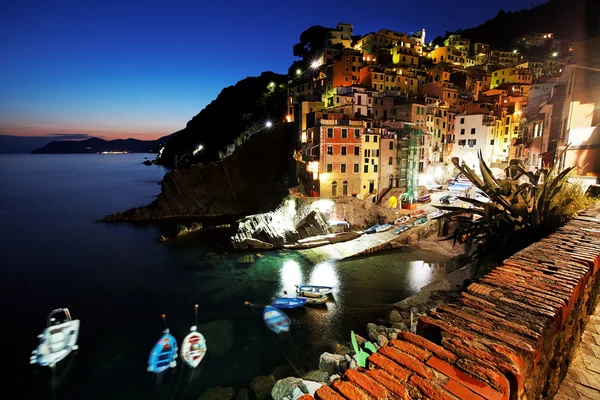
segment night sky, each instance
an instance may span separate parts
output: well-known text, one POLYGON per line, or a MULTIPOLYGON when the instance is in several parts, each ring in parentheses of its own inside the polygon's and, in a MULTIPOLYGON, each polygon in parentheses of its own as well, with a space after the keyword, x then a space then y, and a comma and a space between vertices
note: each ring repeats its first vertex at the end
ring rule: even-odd
POLYGON ((75 1, 20 1, 4 2, 0 10, 0 134, 35 135, 57 133, 82 133, 106 138, 129 137, 152 139, 179 130, 225 87, 234 84, 239 80, 266 70, 285 73, 293 60, 292 46, 298 42, 301 32, 312 25, 334 26, 339 22, 353 23, 357 35, 386 28, 408 33, 427 29, 427 42, 446 31, 475 26, 496 15, 500 6, 506 11, 539 5, 543 0, 504 0, 500 2, 484 0, 373 1, 356 0, 336 1, 228 1, 198 0, 191 2, 143 1, 99 2, 75 1))

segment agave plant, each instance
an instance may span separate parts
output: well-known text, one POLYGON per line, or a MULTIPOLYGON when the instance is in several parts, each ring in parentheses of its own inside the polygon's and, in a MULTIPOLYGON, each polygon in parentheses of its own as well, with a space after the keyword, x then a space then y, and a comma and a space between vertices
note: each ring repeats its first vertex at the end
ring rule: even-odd
POLYGON ((513 160, 505 170, 506 176, 503 180, 496 178, 484 160, 480 150, 478 154, 481 176, 480 178, 468 165, 455 162, 455 166, 481 191, 491 200, 486 202, 460 196, 459 199, 472 205, 469 209, 457 209, 456 207, 436 206, 437 208, 448 211, 443 217, 458 221, 458 225, 453 236, 455 242, 477 245, 478 252, 484 249, 491 243, 502 244, 516 231, 523 229, 531 230, 536 235, 553 228, 558 224, 557 211, 562 205, 551 201, 567 182, 566 176, 576 167, 569 167, 558 173, 555 163, 549 170, 528 171, 521 160, 513 160))

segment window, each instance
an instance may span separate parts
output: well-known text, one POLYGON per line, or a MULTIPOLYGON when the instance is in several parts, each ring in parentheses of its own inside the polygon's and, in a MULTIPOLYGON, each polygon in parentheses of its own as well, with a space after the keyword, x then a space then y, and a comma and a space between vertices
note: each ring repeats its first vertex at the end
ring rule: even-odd
POLYGON ((341 155, 347 155, 347 153, 346 146, 341 146, 341 155))
POLYGON ((333 181, 332 184, 332 197, 336 197, 337 195, 337 181, 333 181))
POLYGON ((348 183, 347 181, 343 181, 343 191, 342 195, 344 196, 348 196, 348 183))
POLYGON ((460 132, 461 135, 464 135, 465 134, 465 130, 463 127, 460 132))
POLYGON ((375 157, 379 157, 379 154, 380 150, 378 149, 376 150, 375 151, 375 157))
POLYGON ((474 147, 472 146, 476 145, 476 139, 469 139, 468 142, 469 147, 474 147))
POLYGON ((374 142, 378 142, 378 137, 376 136, 374 136, 373 139, 374 142))
POLYGON ((360 148, 359 146, 355 146, 354 149, 354 155, 360 155, 360 148))
POLYGON ((465 119, 463 118, 460 119, 460 124, 464 124, 465 119))
POLYGON ((359 164, 357 163, 355 164, 354 165, 354 173, 359 173, 359 164))
POLYGON ((368 173, 368 164, 366 165, 364 165, 363 173, 364 171, 364 173, 368 173))
POLYGON ((341 130, 341 136, 343 139, 347 138, 347 128, 346 130, 345 128, 341 130))
POLYGON ((365 136, 365 142, 369 142, 370 140, 370 139, 369 135, 365 135, 364 138, 365 136))
POLYGON ((359 129, 355 129, 354 132, 354 137, 356 138, 360 138, 360 131, 359 129))
POLYGON ((393 150, 394 146, 394 145, 393 141, 390 141, 389 144, 389 150, 393 150))
POLYGON ((333 171, 333 164, 327 164, 326 169, 327 173, 332 173, 333 171))
POLYGON ((365 158, 364 161, 366 163, 370 162, 369 161, 369 158, 365 158))
POLYGON ((333 155, 333 146, 327 146, 327 155, 333 155))
POLYGON ((346 164, 341 164, 340 167, 340 172, 342 173, 346 173, 346 164))
POLYGON ((388 161, 388 165, 393 165, 393 157, 389 157, 388 161))
POLYGON ((378 171, 378 165, 374 165, 374 173, 377 173, 378 171))
POLYGON ((327 138, 333 138, 333 128, 328 128, 327 131, 327 138))
POLYGON ((465 146, 466 142, 466 140, 459 140, 458 143, 459 146, 465 146))
POLYGON ((491 139, 490 141, 490 145, 494 145, 494 139, 491 139))
POLYGON ((471 128, 471 134, 476 134, 476 128, 471 128))

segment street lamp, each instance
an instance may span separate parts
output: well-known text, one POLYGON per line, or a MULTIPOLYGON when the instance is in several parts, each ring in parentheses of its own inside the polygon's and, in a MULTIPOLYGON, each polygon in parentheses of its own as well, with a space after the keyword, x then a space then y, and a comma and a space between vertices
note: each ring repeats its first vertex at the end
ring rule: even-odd
POLYGON ((193 157, 194 156, 200 151, 203 149, 203 145, 199 144, 196 148, 192 153, 193 157))
POLYGON ((272 123, 271 121, 267 121, 265 124, 266 129, 267 128, 271 128, 273 124, 272 123))
POLYGON ((553 52, 552 55, 552 57, 557 57, 558 56, 558 52, 553 52))
POLYGON ((302 75, 302 71, 301 69, 297 69, 296 71, 296 75, 298 76, 302 75))

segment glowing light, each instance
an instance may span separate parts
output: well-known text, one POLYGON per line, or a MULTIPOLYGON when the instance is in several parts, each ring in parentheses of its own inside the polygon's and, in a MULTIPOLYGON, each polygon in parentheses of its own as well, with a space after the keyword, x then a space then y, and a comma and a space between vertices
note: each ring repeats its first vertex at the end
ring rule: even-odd
MULTIPOLYGON (((318 161, 310 161, 307 166, 307 170, 308 172, 312 172, 313 176, 313 179, 318 179, 319 173, 319 165, 318 161)), ((307 133, 303 132, 303 139, 306 140, 305 134, 307 133)))
POLYGON ((157 157, 161 157, 161 156, 164 150, 164 147, 161 147, 160 151, 159 149, 159 156, 157 157))
POLYGON ((266 129, 267 128, 271 128, 273 124, 272 123, 271 121, 267 121, 265 124, 266 129))
POLYGON ((312 69, 318 69, 322 64, 321 60, 319 59, 320 60, 316 60, 312 61, 311 66, 312 69))
POLYGON ((318 210, 323 213, 326 213, 332 210, 335 204, 333 201, 325 199, 321 199, 314 202, 310 205, 310 209, 313 210, 318 210))
POLYGON ((299 285, 302 284, 302 275, 301 271, 300 264, 294 260, 289 259, 284 262, 282 267, 280 270, 281 281, 282 285, 281 290, 286 291, 289 293, 295 293, 296 290, 295 285, 299 285))
POLYGON ((194 157, 199 151, 201 151, 203 149, 203 145, 198 145, 194 151, 192 153, 194 157))
POLYGON ((323 262, 316 265, 310 274, 310 280, 311 284, 324 286, 328 286, 337 287, 339 284, 339 278, 335 266, 330 262, 323 262))
POLYGON ((433 48, 436 49, 440 48, 439 47, 439 45, 437 45, 433 48))
POLYGON ((287 115, 286 118, 286 122, 292 122, 292 117, 289 115, 287 115))
POLYGON ((270 88, 274 88, 276 84, 274 82, 270 82, 269 86, 270 88))
POLYGON ((554 57, 558 56, 558 52, 553 52, 552 55, 552 57, 554 57))
POLYGON ((298 75, 298 76, 302 75, 302 73, 301 69, 297 69, 296 71, 296 75, 298 75))

